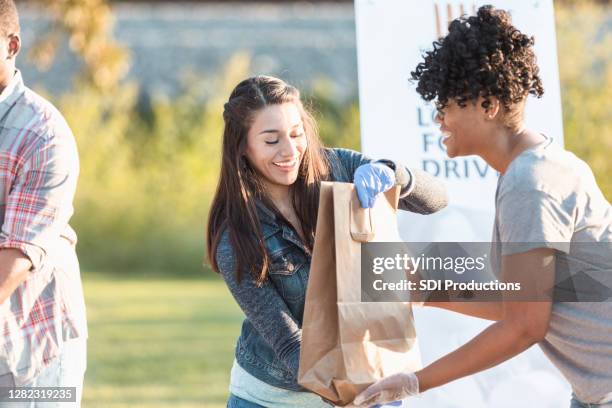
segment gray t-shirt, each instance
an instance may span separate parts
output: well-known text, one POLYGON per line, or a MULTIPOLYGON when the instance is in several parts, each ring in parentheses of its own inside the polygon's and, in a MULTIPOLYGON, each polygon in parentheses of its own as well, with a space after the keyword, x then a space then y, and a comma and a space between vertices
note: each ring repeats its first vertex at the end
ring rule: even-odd
POLYGON ((558 283, 560 274, 571 274, 589 282, 587 294, 609 300, 596 302, 554 302, 548 333, 539 346, 569 381, 578 399, 585 403, 600 403, 612 401, 612 300, 610 296, 612 285, 612 207, 601 192, 588 165, 571 153, 562 149, 548 138, 545 142, 523 152, 512 161, 505 174, 499 178, 496 196, 496 209, 493 239, 493 260, 498 266, 501 256, 543 247, 555 248, 556 252, 556 274, 558 283))

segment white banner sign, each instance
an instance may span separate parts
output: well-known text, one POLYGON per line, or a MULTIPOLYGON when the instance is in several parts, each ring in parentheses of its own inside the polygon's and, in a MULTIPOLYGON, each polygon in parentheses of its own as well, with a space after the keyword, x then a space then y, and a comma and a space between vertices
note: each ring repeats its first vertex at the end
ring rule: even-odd
MULTIPOLYGON (((535 49, 545 92, 542 99, 529 98, 526 113, 527 127, 551 136, 558 143, 563 144, 563 134, 553 6, 552 0, 447 1, 425 0, 414 1, 398 0, 355 0, 357 35, 362 151, 373 157, 397 160, 411 167, 424 170, 444 180, 449 192, 450 206, 436 214, 425 216, 403 213, 399 221, 403 240, 416 242, 439 241, 487 241, 491 240, 494 211, 494 196, 498 174, 480 158, 473 156, 450 159, 446 156, 440 132, 434 121, 435 109, 434 104, 422 101, 410 79, 424 52, 431 49, 433 41, 446 34, 448 23, 462 14, 474 14, 479 6, 489 4, 510 11, 515 26, 523 32, 535 36, 535 49)), ((455 407, 510 407, 523 406, 556 407, 569 405, 570 388, 536 346, 527 352, 495 368, 426 393, 422 397, 410 401, 410 407, 450 408, 455 407)), ((425 309, 416 313, 417 325, 425 364, 464 344, 489 324, 483 321, 438 310, 425 309)))

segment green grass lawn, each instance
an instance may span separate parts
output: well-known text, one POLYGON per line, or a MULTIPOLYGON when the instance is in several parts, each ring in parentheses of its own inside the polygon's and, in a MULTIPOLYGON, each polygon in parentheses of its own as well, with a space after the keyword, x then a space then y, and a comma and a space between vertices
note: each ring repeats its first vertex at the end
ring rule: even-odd
POLYGON ((220 279, 202 280, 183 280, 120 278, 115 276, 83 273, 89 323, 88 362, 83 400, 85 408, 102 407, 225 407, 230 369, 233 359, 234 344, 239 331, 243 315, 220 279))

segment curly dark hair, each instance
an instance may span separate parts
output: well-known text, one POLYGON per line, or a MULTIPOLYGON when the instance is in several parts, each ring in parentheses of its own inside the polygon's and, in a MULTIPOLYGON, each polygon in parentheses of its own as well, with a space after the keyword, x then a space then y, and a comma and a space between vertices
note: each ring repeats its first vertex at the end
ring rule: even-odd
POLYGON ((480 97, 484 98, 482 105, 486 110, 491 104, 489 97, 496 97, 507 111, 511 111, 530 94, 541 97, 544 92, 533 48, 534 39, 522 33, 512 25, 510 13, 487 5, 479 8, 476 16, 463 16, 450 22, 447 36, 433 42, 433 50, 425 53, 424 59, 411 74, 413 80, 418 81, 417 91, 427 102, 435 99, 438 109, 444 109, 451 100, 455 100, 461 107, 465 107, 467 101, 475 101, 480 97))

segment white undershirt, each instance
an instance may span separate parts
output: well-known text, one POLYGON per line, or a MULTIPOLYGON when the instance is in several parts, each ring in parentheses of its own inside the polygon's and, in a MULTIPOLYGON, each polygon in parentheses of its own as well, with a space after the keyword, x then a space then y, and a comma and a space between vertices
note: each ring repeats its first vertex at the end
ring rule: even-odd
POLYGON ((293 391, 273 386, 262 381, 251 375, 245 370, 234 360, 231 372, 229 391, 235 396, 245 400, 265 407, 286 408, 331 408, 320 397, 313 393, 309 392, 301 392, 293 391))

